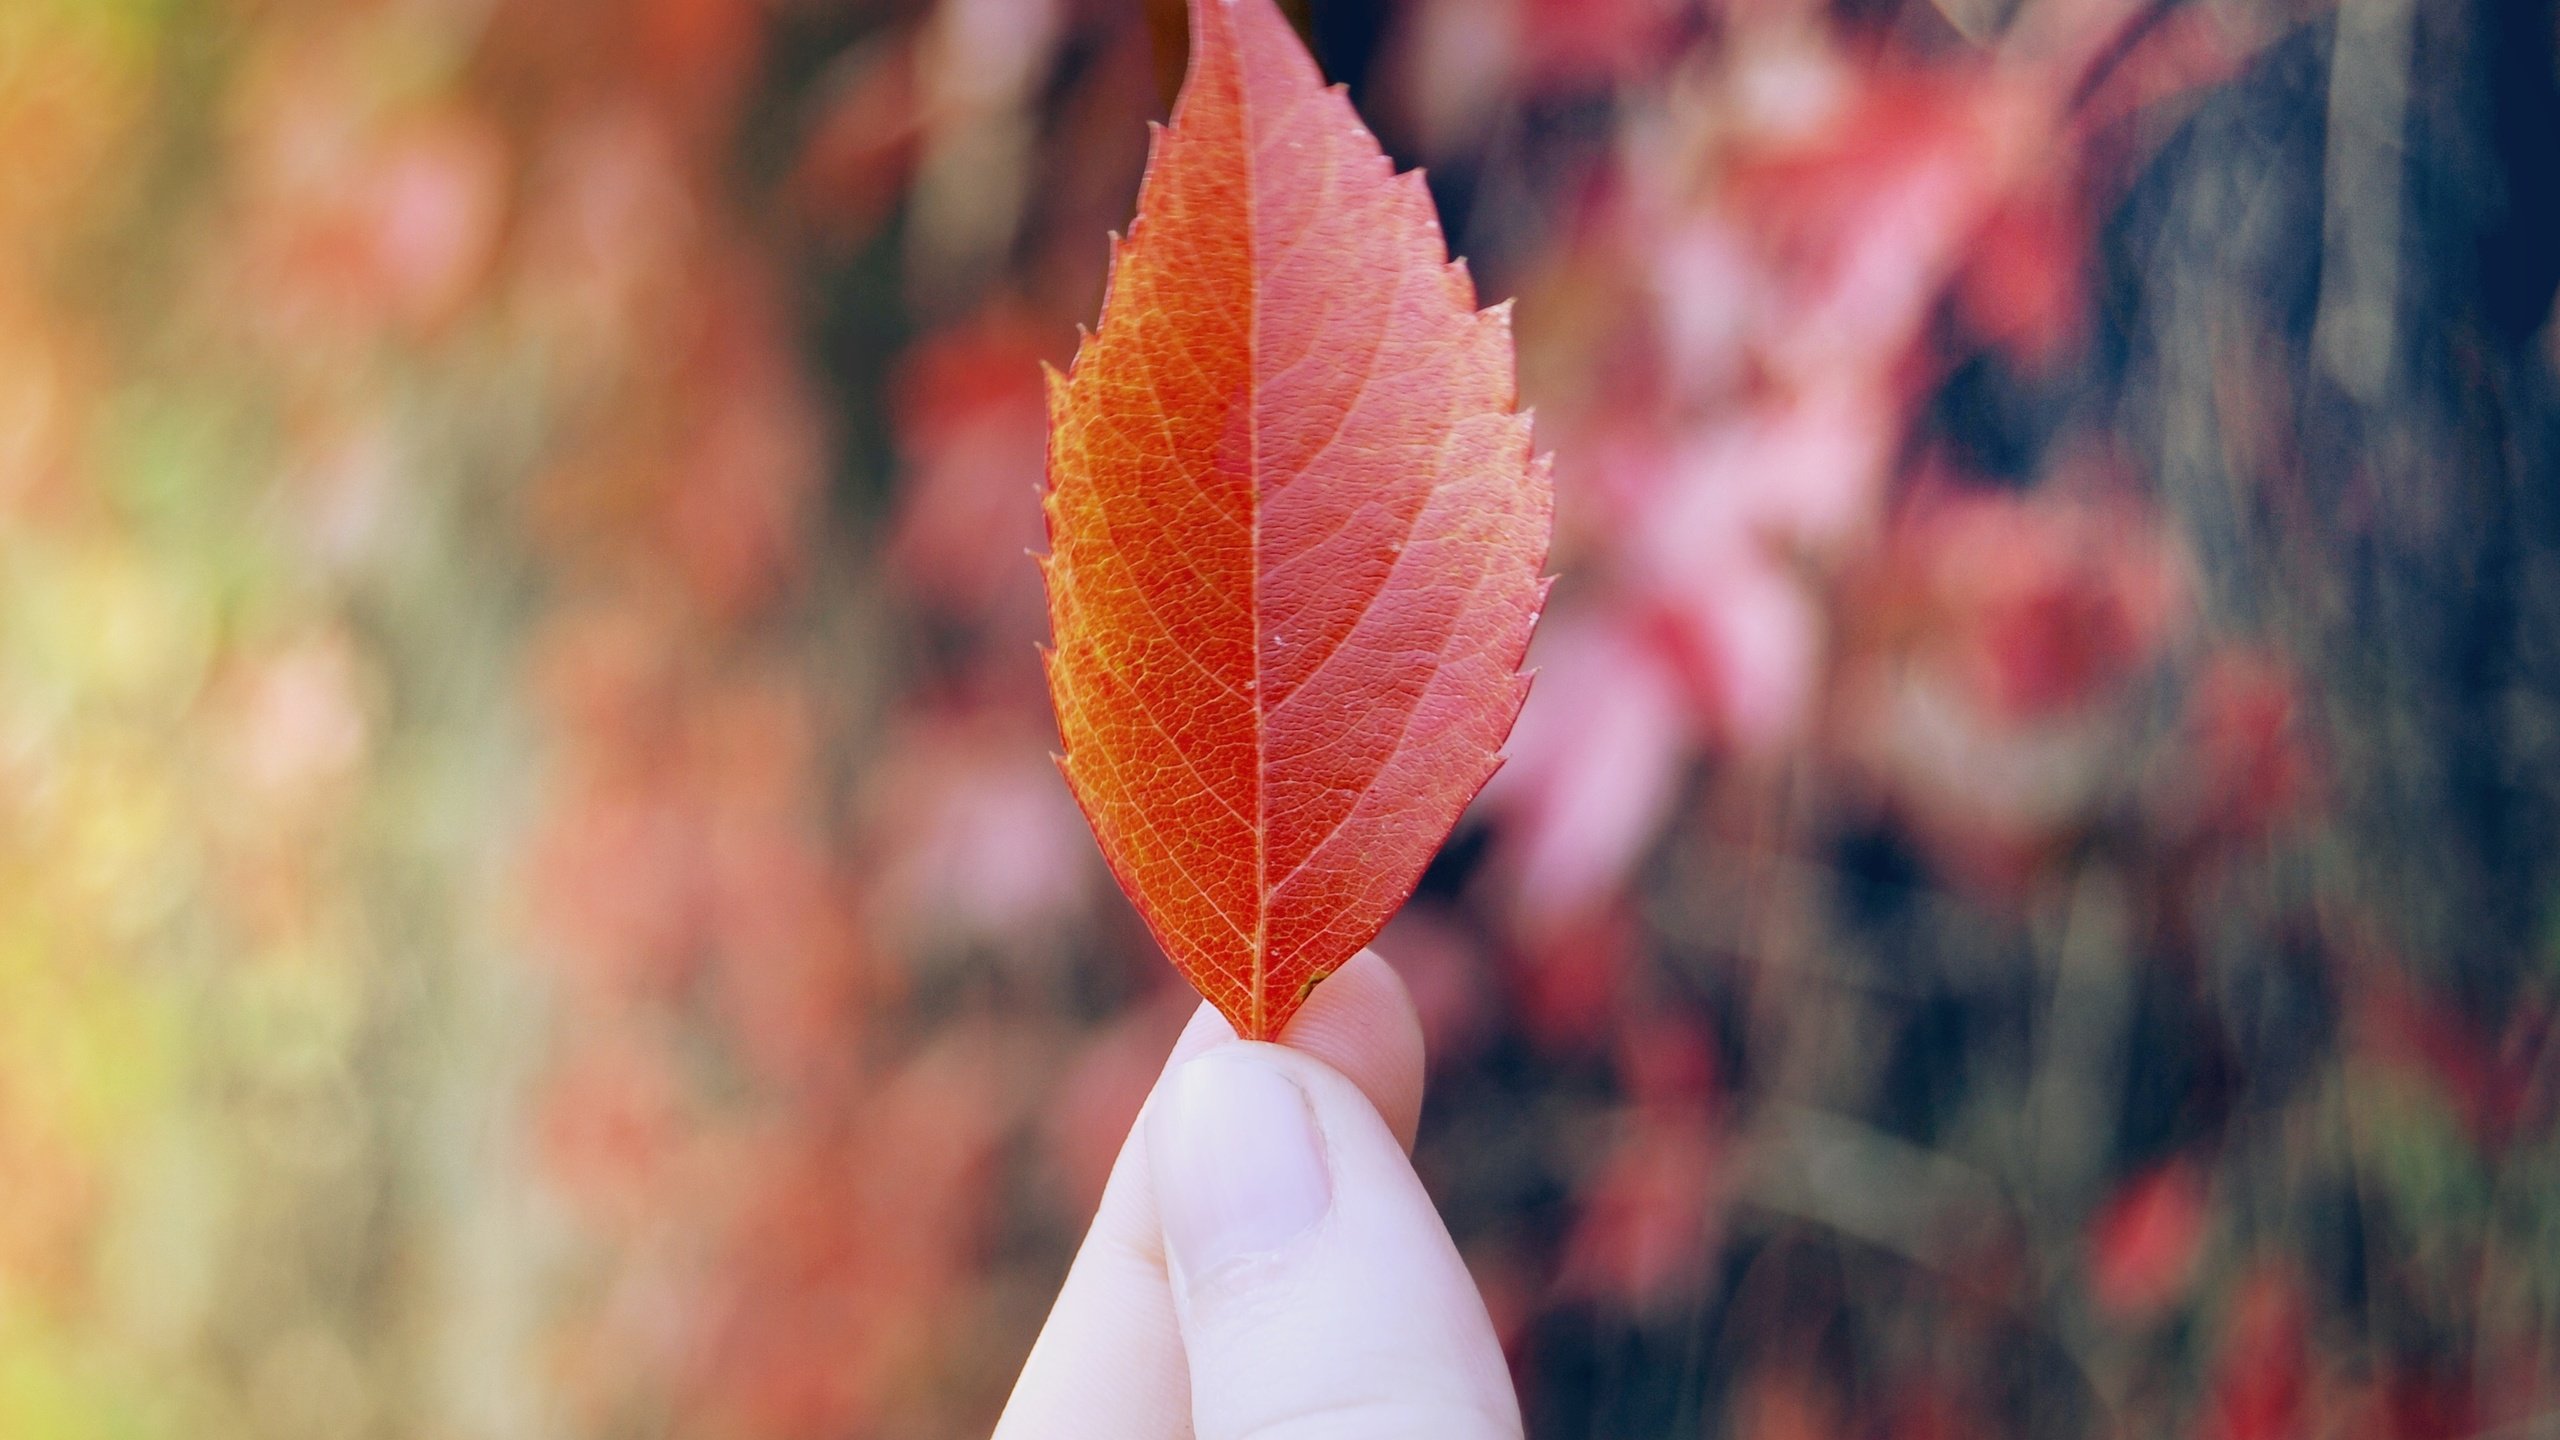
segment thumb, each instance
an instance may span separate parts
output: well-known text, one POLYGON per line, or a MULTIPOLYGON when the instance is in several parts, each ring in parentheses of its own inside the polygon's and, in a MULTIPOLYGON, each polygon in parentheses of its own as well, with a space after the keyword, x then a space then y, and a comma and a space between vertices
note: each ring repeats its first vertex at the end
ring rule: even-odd
POLYGON ((1175 1070, 1147 1116, 1146 1144, 1190 1381, 1197 1440, 1359 1440, 1426 1435, 1454 1440, 1518 1440, 1522 1420, 1482 1301, 1398 1141, 1359 1089, 1320 1060, 1280 1046, 1236 1042, 1210 1051, 1175 1070))

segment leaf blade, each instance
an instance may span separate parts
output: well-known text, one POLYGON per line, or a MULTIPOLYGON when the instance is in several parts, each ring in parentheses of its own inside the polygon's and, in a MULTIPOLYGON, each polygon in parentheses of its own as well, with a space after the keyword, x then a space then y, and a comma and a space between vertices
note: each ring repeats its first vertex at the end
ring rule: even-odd
POLYGON ((1507 308, 1478 313, 1464 266, 1450 263, 1421 177, 1399 175, 1267 0, 1195 0, 1193 65, 1171 126, 1158 131, 1129 239, 1116 247, 1102 324, 1052 391, 1046 573, 1056 647, 1048 664, 1069 781, 1115 873, 1176 965, 1251 1039, 1275 1035, 1315 983, 1376 934, 1492 769, 1527 688, 1517 668, 1542 601, 1552 487, 1515 400, 1507 308))

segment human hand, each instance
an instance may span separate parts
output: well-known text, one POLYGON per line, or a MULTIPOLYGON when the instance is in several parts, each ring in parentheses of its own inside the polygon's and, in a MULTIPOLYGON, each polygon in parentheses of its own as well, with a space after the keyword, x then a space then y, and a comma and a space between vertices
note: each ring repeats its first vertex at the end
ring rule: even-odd
POLYGON ((1424 1079, 1420 1030, 1407 991, 1385 963, 1364 951, 1318 988, 1275 1045, 1244 1042, 1205 1004, 1186 1029, 1116 1161, 1095 1219, 995 1432, 997 1440, 1380 1440, 1384 1437, 1490 1440, 1522 1434, 1517 1402, 1483 1302, 1408 1160, 1424 1079))

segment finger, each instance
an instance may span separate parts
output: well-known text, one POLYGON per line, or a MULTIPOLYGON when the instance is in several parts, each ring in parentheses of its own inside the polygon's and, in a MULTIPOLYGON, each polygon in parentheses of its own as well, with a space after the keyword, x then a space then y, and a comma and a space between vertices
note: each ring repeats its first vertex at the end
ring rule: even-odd
MULTIPOLYGON (((1116 1160, 1094 1220, 996 1430, 997 1440, 1152 1440, 1191 1434, 1190 1394, 1185 1359, 1173 1307, 1145 1147, 1143 1115, 1116 1160)), ((1422 1035, 1410 997, 1392 969, 1364 951, 1318 988, 1283 1033, 1283 1044, 1321 1058, 1363 1093, 1403 1143, 1410 1143, 1420 1106, 1423 1078, 1422 1035)), ((1166 1073, 1214 1047, 1236 1043, 1233 1032, 1213 1008, 1203 1005, 1176 1043, 1166 1073)))
POLYGON ((1283 1047, 1237 1042, 1182 1063, 1161 1081, 1141 1125, 1168 1253, 1174 1307, 1188 1362, 1192 1420, 1199 1440, 1361 1440, 1425 1435, 1453 1440, 1519 1440, 1521 1422, 1507 1370, 1482 1301, 1396 1137, 1358 1086, 1319 1059, 1283 1047))
MULTIPOLYGON (((1419 1117, 1424 1085, 1424 1047, 1418 1014, 1405 986, 1394 970, 1372 952, 1362 951, 1321 984, 1281 1033, 1281 1045, 1321 1061, 1352 1082, 1376 1110, 1405 1149, 1411 1149, 1419 1117)), ((1194 1054, 1234 1041, 1234 1033, 1210 1012, 1209 1039, 1190 1053, 1178 1052, 1168 1063, 1168 1073, 1194 1054)))

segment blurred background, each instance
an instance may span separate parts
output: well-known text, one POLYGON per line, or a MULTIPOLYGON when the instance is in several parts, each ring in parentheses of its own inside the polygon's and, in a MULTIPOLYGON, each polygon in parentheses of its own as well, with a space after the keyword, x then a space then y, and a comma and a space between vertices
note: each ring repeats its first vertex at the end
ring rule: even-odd
MULTIPOLYGON (((2429 1440, 2560 1435, 2560 416, 2553 0, 1312 0, 1291 10, 1401 164, 1420 164, 1489 299, 1517 295, 1524 389, 1558 465, 1557 585, 1513 757, 1379 945, 1420 998, 1434 1061, 1418 1161, 1489 1297, 1539 1439, 1952 1440, 1956 1437, 2429 1440)), ((846 1440, 983 1435, 1038 1325, 1126 1126, 1192 1000, 1113 888, 1059 778, 1035 650, 1042 361, 1069 356, 1182 66, 1174 0, 8 0, 0 6, 0 1436, 10 1440, 846 1440)))

